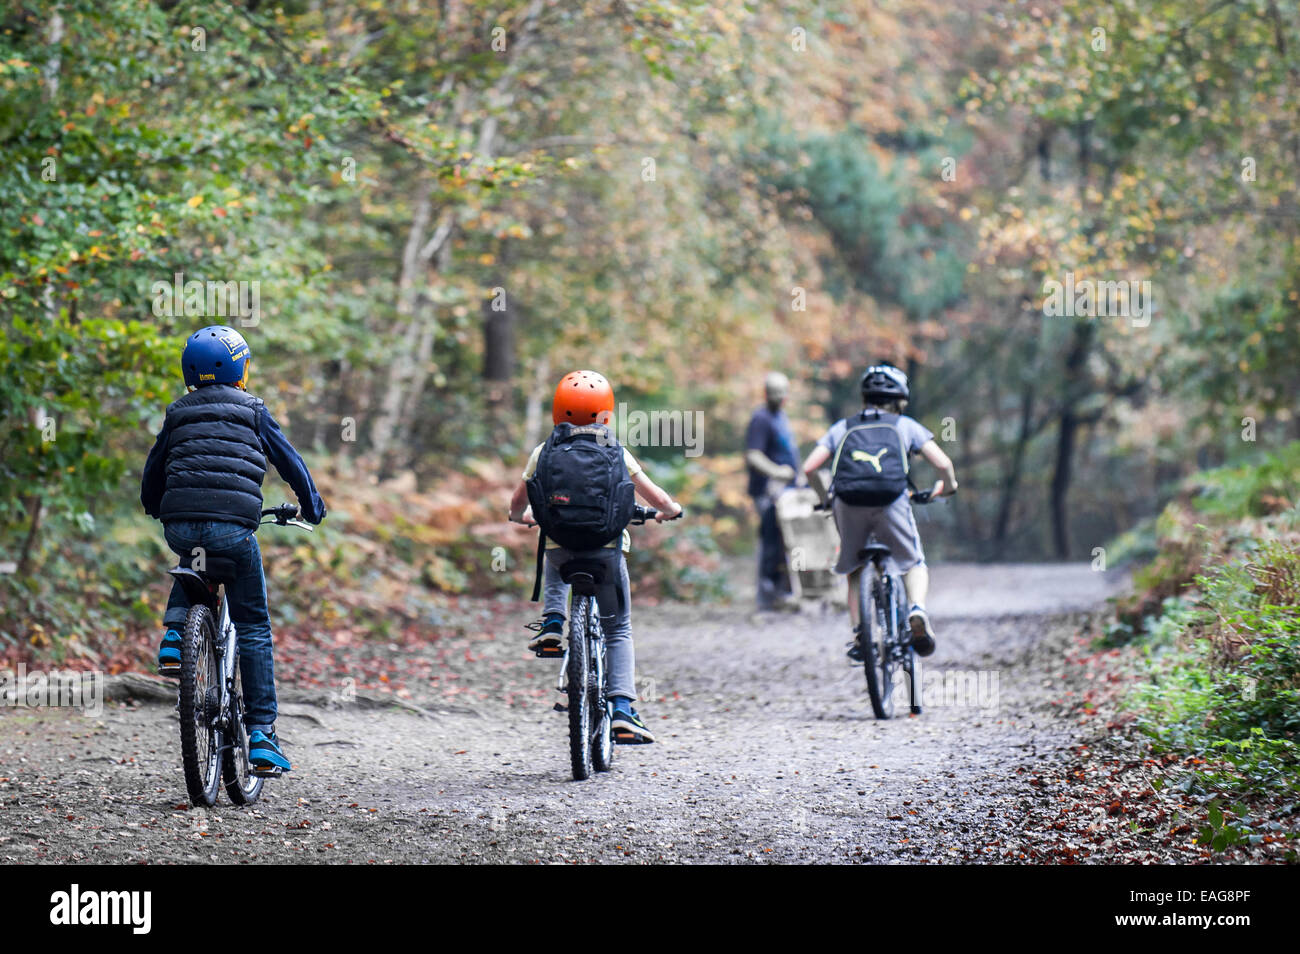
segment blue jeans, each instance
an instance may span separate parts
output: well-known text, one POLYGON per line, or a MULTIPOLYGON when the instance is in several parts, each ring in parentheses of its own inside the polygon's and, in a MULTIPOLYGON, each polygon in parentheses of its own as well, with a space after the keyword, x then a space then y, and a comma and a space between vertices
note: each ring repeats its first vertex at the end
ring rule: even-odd
MULTIPOLYGON (((164 525, 165 542, 179 555, 191 557, 195 548, 202 548, 205 556, 223 558, 235 562, 235 579, 225 583, 225 594, 231 619, 236 629, 245 709, 245 724, 250 734, 257 729, 271 733, 277 716, 272 637, 262 562, 254 530, 238 524, 213 521, 172 521, 164 525)), ((179 631, 183 626, 191 604, 178 580, 173 585, 164 617, 164 625, 179 631)))

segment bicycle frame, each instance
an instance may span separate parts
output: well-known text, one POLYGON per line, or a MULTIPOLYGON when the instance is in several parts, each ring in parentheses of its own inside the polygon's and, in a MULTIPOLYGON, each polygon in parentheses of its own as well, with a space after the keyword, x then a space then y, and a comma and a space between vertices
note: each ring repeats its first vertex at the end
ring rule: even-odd
POLYGON ((233 745, 233 733, 236 728, 232 723, 230 710, 238 655, 236 629, 229 615, 228 604, 223 590, 218 596, 219 611, 216 615, 218 621, 216 646, 221 659, 221 689, 218 719, 233 731, 224 732, 221 750, 233 745))

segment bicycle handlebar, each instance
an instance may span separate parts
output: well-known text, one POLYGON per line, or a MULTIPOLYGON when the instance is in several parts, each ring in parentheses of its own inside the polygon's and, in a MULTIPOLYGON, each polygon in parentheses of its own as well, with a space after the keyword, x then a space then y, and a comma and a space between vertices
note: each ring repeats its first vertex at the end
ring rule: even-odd
MULTIPOLYGON (((659 511, 653 508, 644 507, 640 505, 635 505, 634 510, 634 514, 630 523, 637 525, 642 525, 651 520, 656 519, 659 511)), ((677 520, 684 516, 684 507, 674 516, 665 518, 666 521, 677 520)))
MULTIPOLYGON (((935 492, 941 482, 936 482, 935 486, 922 490, 909 490, 908 495, 910 502, 915 505, 923 505, 931 503, 941 498, 935 492)), ((814 504, 813 510, 827 512, 831 510, 830 502, 814 504)))
MULTIPOLYGON (((641 525, 656 518, 659 512, 658 510, 636 504, 630 524, 641 525)), ((665 518, 666 520, 678 520, 685 514, 684 508, 673 517, 665 518)), ((526 522, 522 518, 516 522, 526 526, 537 526, 536 522, 526 522)))
POLYGON ((263 509, 260 514, 264 518, 270 516, 272 520, 261 519, 260 523, 272 523, 282 526, 292 525, 306 530, 311 533, 315 531, 309 523, 296 519, 300 510, 296 505, 289 503, 284 503, 274 508, 263 509))

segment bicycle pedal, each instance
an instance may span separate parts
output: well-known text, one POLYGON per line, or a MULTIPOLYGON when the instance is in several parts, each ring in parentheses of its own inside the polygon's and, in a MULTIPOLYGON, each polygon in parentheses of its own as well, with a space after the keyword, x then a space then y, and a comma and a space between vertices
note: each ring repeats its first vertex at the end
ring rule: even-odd
POLYGON ((283 769, 274 766, 266 768, 250 767, 249 774, 255 777, 272 779, 281 777, 283 774, 283 769))
POLYGON ((535 657, 545 659, 559 659, 564 657, 564 651, 560 646, 548 649, 540 649, 535 651, 535 657))
POLYGON ((560 703, 555 703, 553 707, 553 711, 560 712, 567 712, 568 708, 567 705, 560 703))

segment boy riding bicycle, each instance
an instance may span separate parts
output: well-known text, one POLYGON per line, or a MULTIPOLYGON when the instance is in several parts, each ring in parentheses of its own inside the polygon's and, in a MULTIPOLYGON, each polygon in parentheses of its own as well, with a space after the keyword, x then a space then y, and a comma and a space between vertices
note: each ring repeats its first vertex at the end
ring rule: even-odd
MULTIPOLYGON (((188 337, 180 360, 188 393, 167 407, 164 422, 146 462, 142 478, 141 501, 146 513, 163 521, 165 540, 187 566, 198 550, 206 560, 218 559, 233 563, 235 577, 225 584, 230 614, 236 630, 251 762, 255 769, 290 771, 290 767, 273 728, 277 716, 272 637, 261 557, 255 534, 262 515, 261 484, 269 461, 297 494, 304 519, 318 525, 327 512, 304 462, 282 432, 262 400, 245 392, 251 368, 251 352, 241 333, 227 326, 208 326, 188 337)), ((174 583, 164 617, 165 630, 158 653, 158 673, 168 676, 180 675, 182 639, 179 632, 191 607, 179 581, 174 583)))
MULTIPOLYGON (((929 578, 920 539, 908 494, 910 456, 919 452, 943 477, 936 485, 935 496, 950 496, 958 490, 953 464, 923 425, 902 413, 911 395, 906 374, 886 363, 868 368, 859 381, 865 409, 859 414, 839 421, 825 433, 803 464, 803 473, 810 476, 831 459, 833 511, 841 542, 835 573, 848 574, 849 611, 855 632, 859 625, 857 600, 853 598, 866 562, 860 555, 871 536, 887 547, 902 576, 910 605, 908 620, 914 650, 923 657, 934 653, 935 635, 925 607, 929 578)), ((857 641, 850 644, 849 657, 860 660, 857 641)))
POLYGON ((572 371, 557 386, 552 407, 555 432, 533 450, 510 503, 510 520, 531 525, 541 524, 545 533, 565 533, 557 524, 572 516, 575 521, 589 514, 605 529, 595 531, 588 546, 573 550, 548 537, 545 544, 544 612, 528 648, 544 659, 560 657, 570 587, 561 578, 561 567, 574 558, 606 564, 605 583, 598 588, 597 601, 606 642, 609 671, 607 697, 613 711, 611 726, 615 741, 624 744, 642 744, 656 741, 632 705, 636 698, 633 642, 630 621, 630 591, 625 554, 630 550, 630 537, 626 530, 635 492, 659 511, 655 519, 661 522, 681 514, 681 507, 648 477, 633 455, 618 443, 607 427, 615 408, 613 389, 603 376, 593 371, 572 371))

